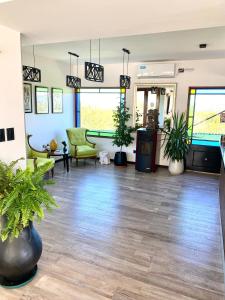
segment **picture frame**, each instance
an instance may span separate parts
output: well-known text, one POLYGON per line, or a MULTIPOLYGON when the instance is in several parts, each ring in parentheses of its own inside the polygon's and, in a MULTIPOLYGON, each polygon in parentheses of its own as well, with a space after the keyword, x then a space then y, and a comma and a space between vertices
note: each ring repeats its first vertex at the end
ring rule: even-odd
POLYGON ((24 112, 27 113, 32 113, 32 84, 28 83, 24 83, 23 86, 24 102, 24 112))
POLYGON ((49 112, 49 91, 48 87, 40 86, 35 86, 35 110, 36 114, 48 114, 49 112))
POLYGON ((63 113, 63 89, 59 88, 53 88, 55 87, 51 88, 51 99, 52 109, 52 113, 63 113))

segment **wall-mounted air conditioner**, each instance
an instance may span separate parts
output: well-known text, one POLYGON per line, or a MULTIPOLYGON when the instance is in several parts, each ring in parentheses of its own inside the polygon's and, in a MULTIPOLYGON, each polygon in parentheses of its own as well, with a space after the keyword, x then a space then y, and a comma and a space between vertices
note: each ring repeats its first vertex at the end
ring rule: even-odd
POLYGON ((175 64, 171 63, 148 63, 144 64, 140 64, 138 65, 137 76, 139 78, 151 78, 155 77, 156 78, 168 78, 175 77, 175 64))

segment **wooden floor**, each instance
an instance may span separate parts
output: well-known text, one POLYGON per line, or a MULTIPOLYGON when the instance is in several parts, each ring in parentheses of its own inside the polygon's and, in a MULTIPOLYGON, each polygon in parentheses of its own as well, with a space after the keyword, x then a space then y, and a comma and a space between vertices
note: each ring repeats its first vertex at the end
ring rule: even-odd
POLYGON ((79 167, 73 167, 68 175, 59 163, 56 167, 55 174, 56 184, 50 188, 61 207, 47 216, 44 222, 37 227, 42 236, 44 248, 42 257, 39 263, 39 272, 35 279, 28 285, 22 288, 15 290, 0 289, 0 300, 38 300, 42 299, 51 300, 147 300, 188 300, 192 299, 205 300, 217 300, 224 299, 224 287, 223 264, 219 212, 218 193, 218 176, 187 173, 178 177, 169 176, 167 169, 160 169, 156 174, 148 174, 136 172, 133 165, 126 168, 110 166, 95 166, 91 161, 84 166, 81 161, 79 167))

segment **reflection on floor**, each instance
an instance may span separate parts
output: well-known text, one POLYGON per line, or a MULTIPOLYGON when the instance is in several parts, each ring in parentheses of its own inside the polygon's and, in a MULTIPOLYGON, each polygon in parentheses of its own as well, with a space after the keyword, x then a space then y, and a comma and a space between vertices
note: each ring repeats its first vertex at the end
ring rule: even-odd
POLYGON ((190 173, 177 177, 169 176, 167 169, 160 169, 156 174, 148 174, 136 172, 133 165, 126 168, 110 166, 96 166, 90 161, 84 165, 80 162, 79 167, 73 166, 67 175, 60 163, 56 167, 55 173, 56 185, 49 187, 61 206, 50 215, 47 215, 45 221, 37 227, 43 238, 44 250, 39 265, 39 272, 35 279, 29 285, 17 290, 0 289, 0 300, 18 299, 23 300, 33 299, 59 300, 105 300, 109 299, 118 300, 187 300, 192 299, 205 300, 209 299, 214 300, 224 299, 223 265, 218 198, 218 176, 190 173))

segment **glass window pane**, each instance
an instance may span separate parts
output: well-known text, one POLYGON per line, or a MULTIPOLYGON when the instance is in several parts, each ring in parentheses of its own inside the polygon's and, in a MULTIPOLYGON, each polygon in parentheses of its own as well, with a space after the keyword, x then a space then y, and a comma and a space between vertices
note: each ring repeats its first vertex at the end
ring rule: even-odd
POLYGON ((139 120, 139 124, 142 124, 143 122, 144 106, 144 91, 137 91, 137 96, 136 111, 137 112, 142 115, 141 116, 139 119, 141 120, 139 120))
POLYGON ((188 119, 188 134, 190 138, 192 135, 192 131, 193 119, 194 118, 190 117, 188 119))
POLYGON ((147 107, 148 111, 150 109, 156 109, 157 107, 157 94, 152 94, 151 91, 148 91, 148 109, 147 107))
POLYGON ((195 95, 191 95, 190 97, 189 108, 189 117, 193 116, 194 112, 194 107, 195 99, 195 95))
MULTIPOLYGON (((111 131, 115 129, 112 116, 114 111, 120 102, 120 89, 114 89, 114 92, 106 93, 102 92, 95 92, 100 89, 81 89, 80 98, 80 126, 92 130, 107 130, 111 131), (89 92, 81 92, 84 90, 89 92), (94 92, 89 91, 95 91, 94 92)), ((105 91, 110 89, 104 89, 105 91)), ((100 90, 103 91, 103 89, 100 90)))
POLYGON ((225 95, 225 89, 220 89, 213 88, 209 89, 198 89, 196 90, 196 94, 206 94, 213 95, 211 94, 215 95, 218 94, 225 95))
MULTIPOLYGON (((220 115, 216 115, 221 111, 225 110, 225 94, 215 92, 217 93, 206 94, 198 93, 197 89, 195 104, 194 122, 193 135, 194 138, 202 140, 219 141, 220 139, 220 135, 225 133, 225 123, 220 123, 220 115)), ((213 88, 209 90, 214 90, 213 88)), ((219 89, 214 89, 217 91, 219 89)))

